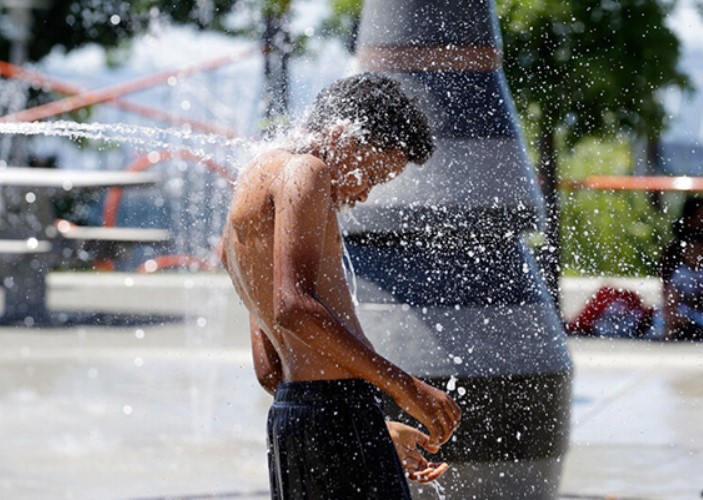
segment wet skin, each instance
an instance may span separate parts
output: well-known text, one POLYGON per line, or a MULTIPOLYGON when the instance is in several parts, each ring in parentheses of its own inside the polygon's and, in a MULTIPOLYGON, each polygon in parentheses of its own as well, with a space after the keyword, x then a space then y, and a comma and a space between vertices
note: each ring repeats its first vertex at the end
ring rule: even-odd
POLYGON ((329 168, 318 159, 309 155, 296 155, 280 149, 263 155, 247 168, 235 194, 225 234, 226 267, 249 312, 257 362, 257 369, 268 382, 264 386, 272 390, 281 381, 321 380, 359 377, 320 351, 318 342, 306 342, 282 327, 279 315, 302 293, 325 307, 332 318, 337 321, 357 340, 372 349, 358 322, 342 266, 342 242, 337 221, 337 209, 342 206, 352 206, 358 201, 365 201, 372 186, 404 168, 405 162, 401 154, 396 152, 392 161, 371 172, 351 167, 336 180, 329 173, 329 168), (296 268, 313 271, 308 273, 295 272, 296 268), (301 287, 305 284, 311 285, 307 291, 301 287), (275 262, 281 262, 277 274, 275 262))
MULTIPOLYGON (((410 450, 420 445, 432 451, 449 439, 459 423, 460 410, 449 396, 411 376, 376 353, 364 334, 357 318, 342 266, 342 241, 337 220, 338 209, 365 200, 373 187, 401 173, 408 161, 399 150, 379 150, 352 140, 340 141, 341 131, 332 130, 325 150, 313 147, 310 154, 297 154, 282 150, 273 150, 255 159, 240 176, 223 236, 223 261, 242 300, 249 311, 255 369, 260 383, 271 393, 281 381, 295 381, 362 378, 385 391, 404 409, 427 427, 430 435, 423 438, 399 428, 394 441, 401 457, 405 462, 418 459, 410 450)), ((428 474, 437 473, 437 464, 417 464, 416 471, 429 466, 428 474)))

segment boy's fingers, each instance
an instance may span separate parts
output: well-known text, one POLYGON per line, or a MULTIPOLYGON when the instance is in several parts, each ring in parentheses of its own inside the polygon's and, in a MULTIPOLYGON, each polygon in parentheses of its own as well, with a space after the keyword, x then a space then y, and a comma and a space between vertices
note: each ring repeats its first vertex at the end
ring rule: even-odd
POLYGON ((437 479, 443 475, 449 468, 448 464, 444 463, 429 463, 427 468, 421 471, 416 471, 410 474, 409 478, 422 484, 431 482, 437 479))
POLYGON ((427 467, 423 464, 421 464, 419 460, 409 457, 408 457, 403 460, 403 465, 405 469, 413 473, 425 468, 427 467))
POLYGON ((437 425, 435 425, 431 430, 429 437, 429 445, 438 448, 441 442, 441 428, 437 425))
POLYGON ((444 463, 438 464, 430 464, 429 472, 426 476, 428 482, 434 481, 440 478, 449 468, 448 464, 444 463))
POLYGON ((418 436, 417 443, 430 453, 436 453, 439 451, 439 447, 436 443, 432 442, 430 437, 425 434, 420 432, 418 436))
POLYGON ((430 467, 429 462, 415 459, 407 459, 403 461, 404 469, 412 474, 417 473, 421 471, 426 471, 430 467))
POLYGON ((440 448, 437 444, 432 443, 428 441, 427 443, 422 445, 423 448, 428 452, 433 454, 438 452, 440 448))
POLYGON ((450 411, 443 412, 435 418, 433 432, 430 433, 430 441, 437 445, 441 445, 447 442, 457 428, 459 423, 457 419, 452 415, 450 411))
POLYGON ((436 453, 439 451, 439 447, 431 442, 430 436, 417 429, 412 429, 415 431, 415 435, 416 443, 423 447, 426 450, 432 453, 436 453))

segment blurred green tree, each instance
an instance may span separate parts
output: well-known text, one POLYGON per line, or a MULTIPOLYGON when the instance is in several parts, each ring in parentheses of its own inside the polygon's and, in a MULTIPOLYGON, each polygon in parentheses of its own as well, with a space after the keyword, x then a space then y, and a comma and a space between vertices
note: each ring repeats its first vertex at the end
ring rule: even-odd
MULTIPOLYGON (((662 247, 671 239, 670 224, 677 216, 681 196, 667 195, 660 211, 650 201, 648 193, 640 192, 585 190, 562 190, 560 198, 560 223, 562 238, 562 273, 568 275, 639 276, 656 276, 662 247)), ((568 151, 562 151, 560 157, 560 174, 569 179, 577 179, 592 175, 627 175, 632 173, 632 157, 631 144, 626 136, 615 139, 584 138, 568 151)))
MULTIPOLYGON (((665 22, 666 15, 675 4, 675 0, 496 0, 504 44, 504 70, 537 161, 548 208, 548 228, 546 248, 562 248, 559 234, 558 151, 570 148, 582 139, 592 137, 615 139, 623 133, 655 143, 666 123, 666 116, 658 93, 669 86, 688 88, 688 79, 677 67, 681 44, 665 22)), ((328 31, 353 41, 362 0, 331 0, 334 12, 327 23, 328 31)), ((545 252, 543 259, 548 280, 553 288, 560 271, 559 252, 545 252)))
MULTIPOLYGON (((534 133, 533 147, 538 151, 538 164, 548 209, 547 247, 560 249, 557 138, 563 138, 569 147, 584 137, 614 137, 624 132, 647 139, 650 143, 657 140, 666 123, 666 114, 657 92, 668 87, 687 87, 688 79, 677 67, 680 54, 680 42, 663 21, 675 1, 657 0, 574 0, 567 2, 556 0, 499 0, 498 5, 505 46, 505 71, 520 114, 534 133)), ((553 287, 560 272, 560 252, 546 252, 544 260, 547 276, 553 287)))
POLYGON ((356 40, 363 4, 363 0, 328 0, 331 7, 331 15, 323 22, 323 32, 341 38, 345 43, 348 50, 353 53, 356 47, 356 40))
MULTIPOLYGON (((150 23, 159 19, 167 19, 175 23, 189 23, 201 29, 211 29, 227 31, 225 20, 237 0, 209 0, 205 2, 194 0, 135 0, 131 1, 119 0, 46 0, 38 3, 38 7, 31 10, 31 25, 32 35, 26 39, 26 53, 28 61, 38 61, 57 46, 69 51, 89 43, 96 43, 108 48, 114 47, 127 42, 136 34, 147 30, 150 23)), ((12 43, 8 32, 12 27, 5 26, 0 32, 0 59, 9 61, 12 43)), ((12 7, 3 7, 1 13, 5 15, 12 11, 12 7)))

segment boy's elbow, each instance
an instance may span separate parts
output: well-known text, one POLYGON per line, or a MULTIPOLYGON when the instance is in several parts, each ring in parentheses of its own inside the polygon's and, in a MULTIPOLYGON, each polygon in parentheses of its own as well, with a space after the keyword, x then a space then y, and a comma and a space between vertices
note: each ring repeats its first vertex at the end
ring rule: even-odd
POLYGON ((313 296, 305 294, 296 294, 279 300, 274 310, 274 321, 277 327, 291 332, 295 334, 301 334, 309 330, 311 323, 319 323, 320 320, 324 321, 324 314, 317 299, 313 296))

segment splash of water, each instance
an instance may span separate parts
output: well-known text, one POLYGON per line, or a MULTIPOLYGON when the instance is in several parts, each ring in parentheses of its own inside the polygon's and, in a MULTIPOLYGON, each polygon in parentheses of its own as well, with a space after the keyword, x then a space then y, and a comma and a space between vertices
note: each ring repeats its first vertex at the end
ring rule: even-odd
POLYGON ((359 305, 358 296, 358 287, 356 274, 351 257, 348 250, 346 243, 343 242, 343 259, 346 264, 347 265, 343 265, 344 275, 345 273, 345 279, 351 286, 351 293, 352 301, 355 307, 359 305))
POLYGON ((446 500, 446 491, 444 487, 436 480, 429 483, 432 488, 433 488, 436 495, 439 500, 446 500))
POLYGON ((240 138, 230 139, 218 134, 207 134, 193 133, 188 127, 172 128, 159 128, 120 123, 109 124, 103 123, 80 123, 69 121, 54 121, 50 122, 8 122, 0 123, 0 134, 37 135, 65 137, 71 139, 87 139, 103 141, 110 143, 126 143, 144 149, 173 149, 174 144, 182 145, 180 149, 185 149, 205 160, 213 159, 213 148, 235 149, 251 145, 252 141, 240 138))

